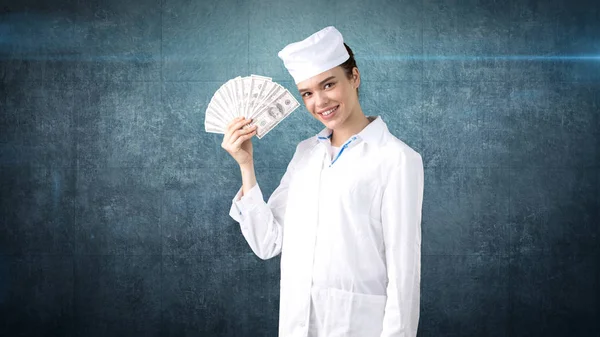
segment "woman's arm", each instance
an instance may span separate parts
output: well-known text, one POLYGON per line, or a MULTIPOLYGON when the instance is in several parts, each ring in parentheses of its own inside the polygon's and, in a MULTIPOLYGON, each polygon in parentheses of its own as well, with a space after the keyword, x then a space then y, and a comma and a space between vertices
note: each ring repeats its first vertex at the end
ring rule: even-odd
POLYGON ((254 187, 257 183, 257 182, 254 169, 254 164, 255 163, 251 162, 248 164, 242 165, 240 166, 242 181, 242 195, 247 194, 253 186, 254 187))
POLYGON ((423 165, 421 157, 416 151, 406 155, 403 162, 391 172, 382 200, 382 223, 384 234, 385 251, 388 280, 387 291, 387 300, 385 308, 382 337, 415 337, 417 333, 420 305, 421 234, 421 221, 424 181, 423 165))
POLYGON ((289 184, 294 171, 295 163, 298 151, 298 146, 294 155, 290 162, 284 175, 281 180, 279 185, 271 195, 268 201, 265 204, 262 192, 256 180, 253 165, 245 166, 241 166, 242 176, 242 186, 232 201, 232 205, 230 211, 230 216, 235 220, 239 222, 242 233, 254 253, 261 259, 268 259, 280 254, 283 238, 283 225, 287 200, 289 184))

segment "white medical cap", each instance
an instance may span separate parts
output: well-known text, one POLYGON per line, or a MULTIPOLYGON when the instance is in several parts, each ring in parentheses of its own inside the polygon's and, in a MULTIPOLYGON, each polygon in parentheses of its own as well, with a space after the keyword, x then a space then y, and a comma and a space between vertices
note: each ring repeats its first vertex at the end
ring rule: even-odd
POLYGON ((283 48, 277 55, 283 60, 285 66, 292 77, 293 77, 296 84, 337 66, 345 62, 350 57, 344 45, 343 38, 340 32, 334 26, 329 26, 313 34, 307 38, 301 41, 292 43, 283 48))

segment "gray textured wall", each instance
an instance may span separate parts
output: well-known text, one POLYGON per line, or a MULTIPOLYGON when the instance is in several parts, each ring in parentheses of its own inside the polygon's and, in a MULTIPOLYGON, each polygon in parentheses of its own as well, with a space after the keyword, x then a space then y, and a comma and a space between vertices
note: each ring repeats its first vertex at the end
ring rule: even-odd
MULTIPOLYGON (((336 25, 354 51, 362 74, 361 101, 366 114, 382 116, 394 134, 423 154, 426 172, 423 230, 421 336, 592 336, 600 334, 600 247, 598 240, 600 210, 600 3, 596 1, 520 0, 288 1, 94 0, 48 1, 0 1, 0 336, 275 336, 277 331, 279 258, 264 262, 252 255, 235 222, 226 215, 241 179, 232 159, 220 148, 221 136, 204 133, 204 109, 215 90, 229 78, 252 73, 266 75, 293 90, 294 85, 276 54, 282 47, 328 25, 336 25)), ((259 182, 268 196, 277 185, 297 143, 322 129, 301 107, 262 140, 254 142, 259 182)))

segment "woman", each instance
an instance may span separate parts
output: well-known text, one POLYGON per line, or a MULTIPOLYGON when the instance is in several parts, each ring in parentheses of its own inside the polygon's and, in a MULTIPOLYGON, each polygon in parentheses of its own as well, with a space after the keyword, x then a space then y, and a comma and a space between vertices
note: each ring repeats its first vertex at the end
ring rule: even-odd
POLYGON ((280 184, 265 204, 254 173, 251 137, 256 133, 255 127, 244 128, 251 120, 238 119, 232 122, 224 136, 222 146, 240 165, 243 185, 233 199, 230 216, 240 223, 243 235, 256 255, 265 260, 281 253, 281 282, 279 336, 352 336, 361 337, 384 336, 416 336, 419 315, 420 281, 421 214, 423 191, 423 167, 420 155, 389 132, 381 117, 365 116, 358 100, 360 74, 351 51, 343 41, 342 35, 333 27, 327 27, 304 40, 290 44, 278 53, 294 79, 307 110, 326 127, 320 133, 299 143, 280 184))

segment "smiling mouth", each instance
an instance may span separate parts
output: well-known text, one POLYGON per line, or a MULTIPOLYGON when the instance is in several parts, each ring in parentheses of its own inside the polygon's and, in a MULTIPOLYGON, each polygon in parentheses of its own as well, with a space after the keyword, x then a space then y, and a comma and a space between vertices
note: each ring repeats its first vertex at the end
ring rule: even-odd
POLYGON ((320 113, 321 115, 326 116, 327 116, 336 111, 339 106, 337 106, 333 108, 326 111, 320 113))

